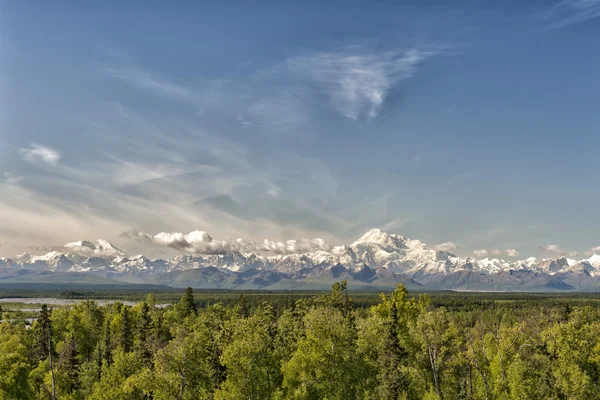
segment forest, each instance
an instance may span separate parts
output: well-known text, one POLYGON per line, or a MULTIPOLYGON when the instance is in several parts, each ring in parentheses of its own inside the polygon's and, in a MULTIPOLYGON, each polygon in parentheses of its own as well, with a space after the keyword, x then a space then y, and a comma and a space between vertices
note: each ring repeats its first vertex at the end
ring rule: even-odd
POLYGON ((131 308, 120 302, 101 306, 89 299, 68 307, 41 307, 32 326, 5 309, 0 327, 0 400, 45 399, 180 399, 395 399, 600 399, 600 311, 598 299, 541 297, 536 295, 517 300, 505 295, 487 301, 484 296, 455 295, 446 297, 426 294, 411 296, 401 284, 392 292, 377 296, 350 293, 345 281, 335 283, 328 293, 262 295, 258 296, 198 294, 190 288, 172 305, 158 308, 157 295, 151 294, 131 308))

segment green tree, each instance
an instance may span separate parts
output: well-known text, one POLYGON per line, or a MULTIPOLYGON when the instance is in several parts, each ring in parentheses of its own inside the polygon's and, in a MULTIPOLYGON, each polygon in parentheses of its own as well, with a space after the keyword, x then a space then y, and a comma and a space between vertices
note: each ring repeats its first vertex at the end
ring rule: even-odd
POLYGON ((447 398, 457 398, 458 389, 454 381, 453 367, 459 354, 458 347, 458 330, 443 307, 429 311, 425 311, 418 317, 416 322, 411 328, 413 336, 420 349, 417 358, 420 364, 427 373, 426 385, 431 386, 436 397, 440 399, 447 398))
POLYGON ((54 363, 55 351, 52 333, 51 310, 44 304, 41 308, 39 317, 33 327, 34 339, 34 345, 33 360, 39 362, 48 359, 48 366, 51 378, 50 388, 49 391, 51 400, 56 400, 56 385, 54 373, 54 363))
POLYGON ((101 311, 98 306, 94 301, 87 300, 79 303, 72 306, 68 316, 68 320, 66 328, 72 337, 77 347, 77 352, 80 357, 80 362, 91 362, 93 357, 94 350, 100 341, 103 316, 101 311))
POLYGON ((225 346, 221 359, 227 371, 227 378, 215 395, 215 399, 258 399, 269 399, 281 384, 280 363, 274 348, 276 327, 274 312, 268 304, 258 308, 254 315, 239 320, 233 332, 230 342, 225 346))
POLYGON ((121 329, 119 333, 119 346, 122 351, 126 353, 132 351, 133 343, 133 328, 129 308, 124 306, 121 312, 121 329))
POLYGON ((379 399, 397 399, 402 397, 419 398, 423 396, 420 390, 411 385, 411 376, 417 374, 411 363, 410 352, 417 350, 409 333, 409 324, 414 324, 418 315, 419 305, 414 299, 408 299, 405 287, 399 284, 389 298, 383 294, 380 296, 381 302, 370 309, 368 315, 358 321, 358 345, 360 354, 364 357, 368 369, 367 377, 368 398, 379 399))
POLYGON ((600 391, 600 365, 598 358, 598 350, 600 350, 600 323, 595 321, 587 321, 574 313, 571 313, 567 322, 557 323, 543 333, 549 353, 553 360, 552 373, 556 383, 556 388, 561 397, 572 399, 586 399, 597 398, 600 391))
POLYGON ((93 385, 92 392, 87 400, 103 400, 107 399, 116 400, 141 400, 145 399, 143 388, 139 386, 137 376, 143 369, 143 362, 135 352, 126 353, 122 351, 118 351, 115 355, 111 367, 104 365, 101 379, 93 385))
POLYGON ((188 287, 185 293, 180 302, 180 306, 184 317, 195 315, 198 313, 192 287, 188 287))
POLYGON ((298 348, 289 361, 282 366, 283 378, 283 389, 285 398, 306 399, 358 399, 364 385, 365 377, 360 373, 363 368, 362 364, 355 354, 356 350, 354 339, 354 332, 348 329, 347 320, 340 309, 328 306, 322 306, 309 311, 304 318, 305 336, 298 341, 298 348))
POLYGON ((107 318, 105 325, 104 337, 103 348, 103 354, 102 358, 104 362, 107 366, 110 366, 112 362, 112 350, 111 327, 110 322, 107 318))
POLYGON ((71 337, 67 337, 60 345, 57 367, 57 371, 61 376, 60 382, 64 392, 68 393, 72 393, 77 389, 78 385, 79 362, 75 340, 71 337))
POLYGON ((152 357, 151 346, 151 338, 153 326, 152 325, 152 320, 150 314, 150 307, 147 302, 143 302, 140 311, 139 319, 137 327, 137 350, 142 358, 146 363, 150 362, 152 357))
POLYGON ((24 399, 28 399, 32 397, 32 393, 28 378, 30 368, 27 337, 24 328, 15 326, 8 323, 2 323, 0 326, 0 400, 24 399))
POLYGON ((157 351, 154 361, 154 372, 147 367, 138 377, 138 385, 143 391, 146 396, 151 396, 157 400, 186 400, 210 398, 215 388, 212 383, 212 377, 215 372, 212 368, 210 361, 211 350, 210 337, 199 330, 189 330, 179 324, 174 330, 173 338, 167 346, 157 351))

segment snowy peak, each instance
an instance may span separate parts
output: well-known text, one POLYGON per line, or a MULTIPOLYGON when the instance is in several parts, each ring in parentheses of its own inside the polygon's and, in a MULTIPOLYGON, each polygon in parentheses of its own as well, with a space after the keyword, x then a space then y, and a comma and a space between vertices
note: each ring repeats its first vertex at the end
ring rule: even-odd
POLYGON ((384 247, 389 249, 400 248, 405 248, 405 238, 401 236, 394 234, 389 234, 378 229, 371 229, 362 236, 351 245, 351 247, 355 247, 360 245, 371 244, 378 244, 384 247))
POLYGON ((337 246, 330 249, 307 253, 268 256, 260 253, 231 252, 222 254, 207 254, 181 255, 168 259, 149 259, 142 255, 128 256, 106 240, 70 242, 60 249, 40 256, 25 254, 15 257, 14 261, 0 259, 0 267, 5 271, 15 266, 36 271, 65 271, 125 277, 134 281, 140 277, 207 268, 213 268, 230 273, 250 273, 260 271, 295 276, 295 274, 305 275, 310 271, 327 271, 368 276, 372 275, 374 270, 378 274, 399 274, 424 284, 429 281, 443 279, 446 275, 451 281, 455 276, 486 277, 476 279, 501 279, 512 274, 525 274, 530 273, 553 276, 557 279, 564 277, 597 277, 600 283, 600 255, 593 255, 587 260, 578 261, 562 257, 537 260, 533 257, 522 260, 510 261, 497 258, 476 259, 461 257, 434 247, 428 247, 424 242, 395 234, 390 234, 377 229, 371 229, 350 245, 337 246))
POLYGON ((86 254, 90 254, 106 256, 112 256, 116 257, 125 255, 125 253, 107 241, 102 239, 100 239, 93 241, 83 241, 68 243, 63 246, 66 251, 70 251, 78 253, 86 254))
POLYGON ((598 269, 600 269, 600 254, 594 254, 586 261, 595 268, 598 269))
POLYGON ((24 252, 14 257, 14 260, 18 262, 25 262, 29 261, 32 257, 32 255, 26 252, 24 252))
POLYGON ((17 263, 10 259, 5 257, 0 257, 0 268, 8 268, 10 269, 19 267, 17 263))

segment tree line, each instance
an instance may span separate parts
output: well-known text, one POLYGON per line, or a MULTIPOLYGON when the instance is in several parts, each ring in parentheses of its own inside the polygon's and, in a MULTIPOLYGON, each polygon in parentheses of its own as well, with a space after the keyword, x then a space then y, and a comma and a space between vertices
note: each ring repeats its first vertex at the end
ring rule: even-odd
POLYGON ((0 400, 27 399, 157 399, 216 399, 366 399, 600 399, 600 310, 596 305, 578 302, 537 301, 533 307, 510 301, 498 306, 445 307, 435 303, 427 294, 411 298, 401 284, 390 294, 381 294, 378 303, 368 307, 358 307, 349 295, 346 281, 333 284, 331 292, 297 299, 282 297, 276 302, 251 303, 242 295, 233 303, 218 303, 199 307, 191 287, 176 305, 165 308, 157 307, 154 295, 132 307, 117 303, 100 306, 90 299, 69 307, 51 309, 43 305, 30 330, 21 322, 5 317, 0 325, 0 400))

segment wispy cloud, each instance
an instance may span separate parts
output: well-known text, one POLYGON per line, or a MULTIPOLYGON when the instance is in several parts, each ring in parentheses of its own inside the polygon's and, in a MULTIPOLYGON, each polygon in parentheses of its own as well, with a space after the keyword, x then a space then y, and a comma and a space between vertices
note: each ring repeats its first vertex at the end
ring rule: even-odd
MULTIPOLYGON (((1 171, 0 221, 0 240, 6 244, 44 245, 71 242, 87 238, 114 239, 115 234, 135 225, 145 232, 180 231, 191 232, 198 225, 210 232, 215 231, 227 238, 242 237, 259 242, 265 237, 273 239, 322 237, 326 240, 337 240, 332 234, 333 226, 344 226, 351 221, 340 210, 330 210, 328 204, 337 198, 337 177, 326 164, 312 157, 270 149, 269 162, 265 162, 263 147, 252 147, 202 128, 193 115, 189 120, 174 118, 164 121, 158 116, 109 103, 101 105, 80 122, 90 135, 111 136, 110 146, 99 145, 88 157, 61 160, 52 168, 38 168, 17 184, 6 185, 1 171), (95 124, 99 114, 104 118, 102 127, 95 124), (228 199, 230 203, 218 201, 203 201, 211 198, 228 199), (66 228, 57 231, 56 225, 66 228)), ((157 253, 164 247, 155 245, 150 251, 157 253)), ((32 147, 33 154, 39 154, 41 149, 32 147)), ((35 158, 38 165, 45 162, 35 158)))
POLYGON ((489 254, 487 250, 485 249, 477 249, 479 250, 474 250, 473 253, 476 257, 485 257, 489 254))
POLYGON ((435 250, 444 251, 450 252, 457 249, 458 247, 455 243, 451 242, 445 242, 434 246, 434 248, 435 250))
POLYGON ((220 116, 236 120, 244 127, 283 129, 305 123, 316 114, 323 112, 323 99, 328 104, 326 108, 351 119, 373 118, 378 115, 391 91, 403 81, 413 77, 423 63, 434 56, 447 51, 444 47, 415 48, 383 51, 360 45, 353 45, 330 51, 315 51, 284 59, 271 65, 234 78, 228 77, 214 80, 196 81, 192 84, 186 84, 138 67, 128 66, 102 69, 111 77, 163 97, 188 102, 196 108, 196 115, 206 119, 220 116))
POLYGON ((538 247, 544 252, 559 256, 566 256, 573 257, 577 256, 578 253, 575 251, 568 251, 564 250, 557 245, 555 244, 547 244, 549 245, 545 245, 538 247))
POLYGON ((586 251, 585 254, 588 255, 600 254, 600 246, 595 246, 586 251))
POLYGON ((215 240, 206 231, 194 231, 187 234, 176 232, 171 233, 163 232, 157 234, 153 236, 149 234, 133 230, 122 232, 121 237, 134 240, 143 241, 173 248, 177 250, 195 254, 220 254, 234 252, 270 252, 276 254, 288 254, 307 253, 322 250, 328 250, 332 247, 322 239, 310 239, 290 240, 283 242, 273 241, 265 239, 261 244, 253 241, 247 241, 241 238, 234 240, 215 240))
POLYGON ((506 252, 507 256, 512 257, 517 257, 521 254, 515 249, 507 249, 506 252))
POLYGON ((541 13, 541 18, 546 22, 546 29, 553 29, 560 28, 588 21, 600 17, 600 0, 563 0, 552 5, 549 9, 545 10, 541 13))
POLYGON ((127 82, 130 84, 139 88, 155 92, 160 95, 172 98, 186 99, 190 99, 192 94, 186 87, 179 85, 168 80, 157 76, 141 69, 133 68, 107 68, 105 71, 110 74, 113 78, 127 82))
POLYGON ((559 254, 563 254, 566 252, 565 251, 561 249, 558 245, 554 244, 550 244, 546 245, 540 246, 540 249, 544 251, 550 253, 559 254))
POLYGON ((60 152, 52 148, 34 143, 27 148, 22 148, 19 150, 25 160, 35 163, 42 163, 50 165, 55 166, 57 165, 61 157, 60 152))
POLYGON ((6 172, 2 175, 4 175, 4 182, 7 184, 15 184, 22 180, 23 178, 23 176, 19 176, 9 172, 6 172))
POLYGON ((307 78, 319 85, 318 89, 327 95, 334 110, 346 117, 354 120, 365 117, 370 118, 376 117, 380 111, 389 92, 401 81, 411 78, 417 71, 419 65, 436 54, 436 51, 413 48, 402 52, 396 51, 379 52, 355 46, 351 46, 341 51, 319 53, 288 59, 287 64, 291 72, 301 78, 307 78))
POLYGON ((478 249, 473 251, 473 254, 477 257, 497 256, 499 256, 503 253, 498 249, 478 249))

